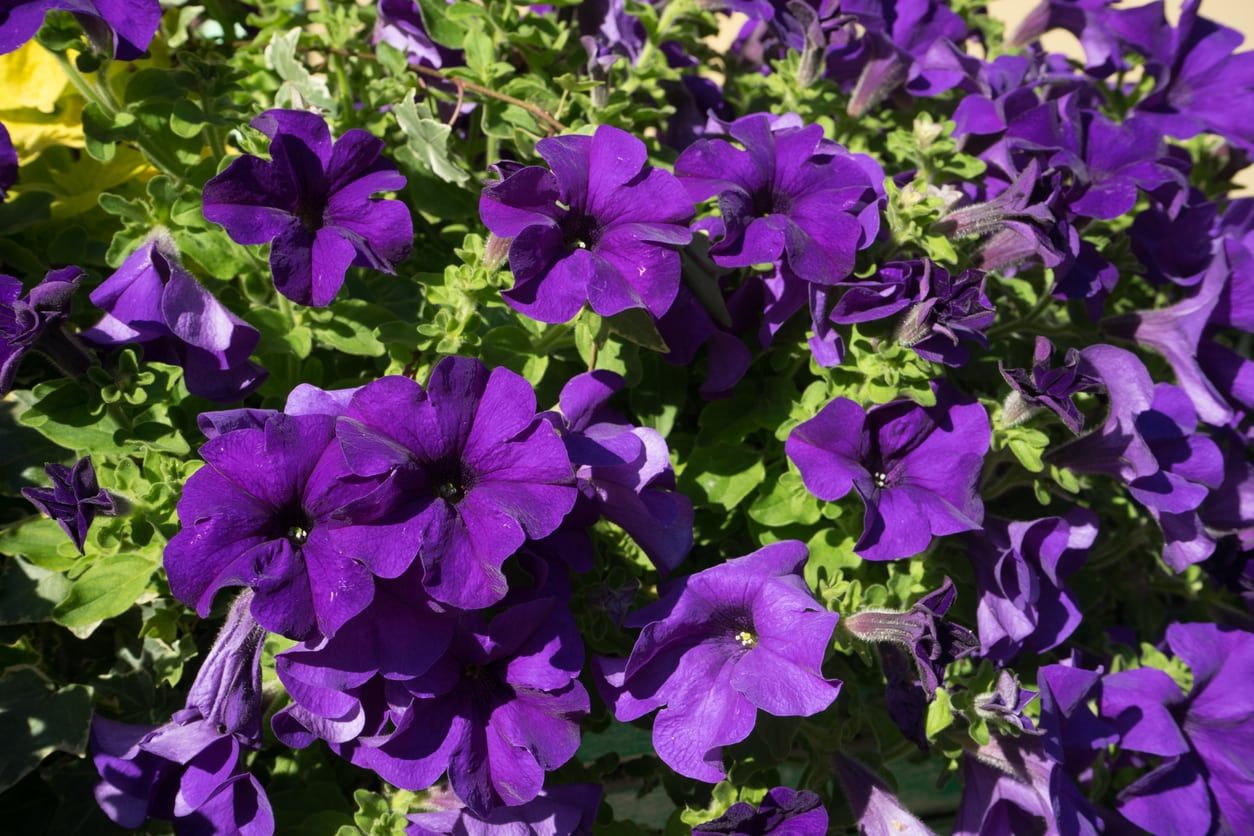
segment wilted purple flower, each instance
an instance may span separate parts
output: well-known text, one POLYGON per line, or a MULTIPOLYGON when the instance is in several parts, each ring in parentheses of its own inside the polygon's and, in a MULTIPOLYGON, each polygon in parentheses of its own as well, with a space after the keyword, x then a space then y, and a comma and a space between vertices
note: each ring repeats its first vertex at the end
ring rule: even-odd
MULTIPOLYGON (((837 777, 856 820, 859 832, 867 836, 934 836, 934 832, 908 811, 896 796, 881 779, 859 762, 838 752, 833 757, 837 777)), ((820 829, 819 834, 827 832, 820 829)))
POLYGON ((591 836, 602 796, 602 787, 592 784, 549 785, 532 801, 513 807, 499 807, 482 817, 456 802, 447 809, 408 815, 409 825, 406 829, 407 836, 513 836, 557 836, 562 833, 571 836, 591 836))
POLYGON ((145 52, 160 24, 161 10, 158 0, 6 0, 0 6, 0 54, 12 52, 34 37, 48 11, 66 11, 74 14, 95 48, 119 60, 134 60, 145 52))
POLYGON ((378 495, 385 520, 397 524, 391 539, 365 538, 359 545, 361 555, 381 577, 398 577, 418 556, 424 568, 424 586, 437 600, 470 610, 499 602, 508 589, 501 565, 529 538, 538 540, 554 532, 575 503, 574 473, 562 441, 550 423, 537 419, 534 390, 524 378, 502 367, 490 372, 479 360, 448 356, 433 369, 427 390, 406 377, 388 376, 358 389, 336 431, 349 469, 358 477, 386 481, 378 495))
POLYGON ((18 159, 16 151, 13 145, 8 131, 4 124, 0 122, 0 203, 4 202, 7 198, 9 190, 17 180, 18 172, 18 159))
POLYGON ((1000 373, 1013 390, 1003 405, 1002 420, 1005 425, 1014 426, 1026 420, 1040 408, 1050 409, 1073 433, 1079 433, 1084 427, 1084 416, 1075 405, 1072 397, 1077 393, 1095 388, 1098 382, 1079 371, 1080 353, 1074 348, 1066 350, 1062 366, 1051 368, 1050 361, 1055 348, 1047 337, 1037 336, 1031 369, 1008 369, 999 361, 998 366, 1000 373))
POLYGON ((655 317, 662 316, 673 303, 680 284, 679 248, 692 240, 687 224, 692 215, 692 202, 673 175, 648 165, 646 148, 640 140, 616 127, 601 125, 593 136, 566 135, 540 140, 535 148, 552 170, 537 166, 514 168, 503 179, 484 188, 480 200, 480 215, 492 234, 513 239, 508 256, 516 285, 503 294, 510 305, 532 318, 551 323, 567 322, 587 303, 604 317, 633 308, 644 308, 655 317))
POLYGON ((95 716, 92 722, 90 746, 94 763, 101 779, 94 796, 107 817, 128 830, 141 827, 148 818, 173 820, 179 833, 240 833, 249 836, 269 836, 275 827, 269 802, 258 780, 242 766, 243 750, 260 748, 262 711, 260 658, 265 632, 248 614, 252 592, 245 590, 236 600, 219 635, 193 683, 185 708, 175 713, 169 722, 159 727, 135 726, 95 716))
POLYGON ((797 465, 807 489, 821 500, 834 501, 855 490, 865 506, 864 530, 854 549, 866 560, 888 560, 912 556, 926 550, 932 538, 981 528, 984 507, 976 487, 990 440, 990 427, 985 409, 973 400, 965 400, 945 385, 934 385, 938 403, 930 408, 905 399, 865 409, 845 397, 834 399, 813 418, 794 429, 785 445, 786 454, 797 465))
POLYGON ((1026 707, 1037 697, 1038 692, 1023 688, 1015 674, 1009 670, 1003 669, 998 672, 992 691, 978 694, 974 697, 973 708, 978 716, 1011 726, 1020 732, 1035 733, 1036 729, 1034 722, 1025 712, 1026 707))
POLYGON ((166 235, 157 235, 131 254, 115 272, 90 294, 91 302, 105 313, 98 323, 81 335, 87 343, 102 348, 137 344, 147 360, 178 365, 184 369, 184 381, 190 394, 221 402, 240 400, 257 388, 267 377, 268 372, 248 359, 259 343, 260 333, 225 307, 180 264, 173 241, 166 235))
POLYGON ((678 567, 692 546, 693 511, 691 501, 676 489, 666 441, 653 429, 633 426, 607 405, 611 396, 626 384, 618 374, 595 370, 572 378, 562 389, 558 412, 544 413, 544 417, 557 427, 565 442, 581 496, 573 514, 592 523, 598 514, 620 526, 636 541, 658 568, 667 573, 678 567))
POLYGON ((75 266, 48 271, 43 280, 23 296, 21 281, 11 276, 0 274, 0 396, 7 394, 12 388, 19 366, 29 351, 36 350, 46 355, 67 374, 76 375, 85 371, 92 360, 75 339, 63 331, 61 325, 68 318, 72 297, 84 275, 83 271, 75 266))
POLYGON ((693 834, 724 834, 735 836, 826 836, 828 825, 828 815, 819 796, 811 791, 799 791, 786 787, 777 787, 770 790, 756 808, 748 802, 738 802, 730 806, 720 817, 693 827, 693 834))
POLYGON ((758 708, 776 716, 810 716, 827 708, 839 692, 840 682, 822 677, 822 661, 838 617, 817 603, 799 573, 807 558, 807 548, 797 541, 782 541, 675 582, 660 599, 629 616, 627 626, 644 628, 627 660, 597 659, 603 695, 619 722, 630 722, 660 708, 653 725, 653 744, 660 758, 681 775, 712 783, 723 779, 722 747, 745 740, 754 728, 758 708))
POLYGON ((1167 646, 1190 667, 1193 684, 1187 695, 1165 672, 1152 668, 1133 669, 1104 677, 1101 688, 1101 714, 1118 728, 1121 749, 1159 757, 1162 762, 1120 793, 1118 809, 1129 821, 1154 833, 1202 834, 1212 832, 1248 833, 1254 830, 1254 809, 1250 795, 1251 725, 1254 721, 1254 707, 1247 695, 1249 683, 1254 680, 1254 634, 1204 623, 1170 625, 1166 635, 1167 646))
POLYGON ((372 37, 375 44, 385 43, 405 53, 410 64, 429 66, 437 69, 447 65, 463 63, 461 53, 435 42, 428 33, 417 0, 376 0, 376 21, 372 37))
POLYGON ((897 329, 897 339, 925 359, 951 366, 965 365, 969 354, 962 342, 971 341, 987 348, 988 341, 983 332, 993 324, 995 313, 985 290, 986 274, 977 270, 966 270, 956 275, 927 261, 915 304, 905 313, 897 329))
POLYGON ((852 273, 856 252, 871 245, 879 230, 878 183, 874 181, 864 164, 842 147, 824 138, 819 125, 802 126, 782 121, 774 126, 767 114, 754 114, 737 119, 726 130, 741 148, 721 139, 702 139, 685 150, 676 162, 676 173, 696 202, 717 196, 721 217, 712 223, 710 255, 719 266, 734 267, 779 263, 794 278, 823 285, 837 284, 852 273))
POLYGON ((204 218, 223 226, 234 241, 248 246, 271 242, 270 263, 277 289, 288 298, 305 305, 326 306, 336 297, 349 266, 362 266, 392 274, 409 253, 414 239, 409 209, 399 200, 372 198, 375 193, 402 189, 407 181, 382 154, 384 143, 364 130, 350 129, 333 143, 324 117, 310 112, 271 109, 252 119, 251 126, 270 137, 270 161, 245 154, 204 185, 203 199, 204 218))
POLYGON ((354 477, 335 438, 335 418, 327 415, 290 415, 274 413, 259 427, 245 426, 213 437, 199 449, 206 465, 187 480, 177 509, 182 527, 165 549, 165 566, 173 594, 206 615, 219 588, 246 585, 255 591, 251 612, 264 627, 299 641, 317 632, 328 637, 370 602, 373 592, 370 569, 358 555, 358 540, 390 540, 396 535, 375 525, 364 534, 354 531, 347 505, 371 493, 375 483, 354 477))
POLYGON ((982 656, 1005 663, 1023 650, 1040 653, 1060 645, 1081 622, 1080 606, 1064 582, 1080 568, 1097 536, 1097 517, 1084 509, 1072 509, 1063 516, 1020 522, 986 518, 983 532, 968 539, 968 554, 974 567, 979 600, 977 612, 982 656))
POLYGON ((118 513, 117 502, 109 493, 99 487, 91 458, 87 456, 79 460, 70 468, 56 462, 45 464, 45 472, 53 483, 51 488, 33 487, 21 489, 21 494, 47 516, 57 522, 82 554, 88 531, 96 515, 112 516, 118 513))
POLYGON ((451 787, 471 811, 481 817, 498 806, 519 806, 535 799, 543 787, 546 772, 556 769, 573 756, 580 743, 579 721, 589 710, 589 696, 577 679, 585 658, 574 620, 565 604, 552 598, 541 598, 510 607, 488 621, 479 613, 464 613, 447 653, 422 675, 395 679, 387 685, 392 727, 341 747, 341 753, 357 765, 371 769, 396 786, 414 790, 426 788, 447 771, 451 787))

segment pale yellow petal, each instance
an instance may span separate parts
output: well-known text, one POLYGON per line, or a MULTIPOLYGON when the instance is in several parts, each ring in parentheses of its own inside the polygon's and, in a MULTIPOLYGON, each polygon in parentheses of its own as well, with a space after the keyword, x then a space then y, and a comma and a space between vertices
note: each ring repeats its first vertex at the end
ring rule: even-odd
POLYGON ((4 92, 0 104, 5 110, 32 109, 50 114, 69 81, 53 55, 32 40, 16 51, 0 56, 0 91, 4 92))

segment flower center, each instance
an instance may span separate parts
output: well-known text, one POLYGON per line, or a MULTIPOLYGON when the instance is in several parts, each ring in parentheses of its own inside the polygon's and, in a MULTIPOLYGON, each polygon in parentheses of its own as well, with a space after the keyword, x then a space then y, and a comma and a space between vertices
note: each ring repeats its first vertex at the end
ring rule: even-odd
POLYGON ((582 249, 587 249, 595 246, 601 231, 599 222, 592 216, 582 213, 570 212, 563 221, 564 239, 567 245, 582 249))
POLYGON ((873 473, 873 480, 876 487, 883 488, 887 486, 888 482, 888 478, 887 474, 881 471, 877 471, 873 473))
POLYGON ((300 206, 296 211, 296 216, 305 230, 312 233, 316 232, 322 228, 324 224, 324 213, 322 207, 308 206, 300 206))
POLYGON ((749 649, 756 646, 758 639, 754 634, 746 630, 742 630, 735 635, 736 642, 743 647, 749 649))
POLYGON ((449 502, 456 502, 463 498, 465 493, 464 489, 459 485, 450 482, 446 482, 437 488, 438 495, 443 499, 449 502))
POLYGON ((298 525, 294 525, 289 527, 286 533, 287 539, 295 546, 303 546, 308 540, 309 532, 305 527, 298 525))

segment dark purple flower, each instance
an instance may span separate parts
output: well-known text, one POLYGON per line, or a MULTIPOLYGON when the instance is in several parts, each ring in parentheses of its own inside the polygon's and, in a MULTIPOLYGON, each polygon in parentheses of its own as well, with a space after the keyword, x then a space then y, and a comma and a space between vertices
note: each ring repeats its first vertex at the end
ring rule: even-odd
POLYGON ((1234 433, 1224 433, 1219 438, 1223 455, 1223 481, 1206 499, 1199 510, 1200 516, 1208 532, 1215 538, 1230 536, 1234 538, 1243 552, 1254 552, 1254 461, 1249 454, 1248 440, 1234 433))
POLYGON ((449 65, 463 63, 461 52, 446 47, 434 41, 427 31, 417 0, 376 0, 376 21, 372 37, 374 44, 385 43, 405 53, 410 64, 439 68, 449 65))
POLYGON ((986 275, 979 270, 966 270, 956 275, 927 261, 914 305, 904 314, 897 328, 897 339, 925 359, 951 366, 965 365, 969 355, 963 342, 974 342, 985 348, 988 344, 984 331, 993 324, 995 316, 993 307, 985 291, 986 275))
POLYGON ((1130 231, 1133 252, 1145 267, 1147 277, 1157 282, 1169 281, 1184 286, 1196 285, 1213 261, 1213 239, 1218 220, 1218 207, 1193 189, 1187 203, 1179 207, 1163 206, 1152 206, 1136 215, 1130 231))
POLYGON ((1038 692, 1023 688, 1015 674, 1011 670, 1002 669, 998 673, 992 690, 975 696, 973 702, 975 713, 980 717, 1013 727, 1019 732, 1028 733, 1036 733, 1036 727, 1033 721, 1025 712, 1026 707, 1037 698, 1038 692))
POLYGON ((722 747, 745 740, 754 728, 758 708, 776 716, 811 716, 829 707, 839 691, 840 682, 822 677, 822 664, 838 615, 821 608, 799 574, 808 556, 804 544, 784 540, 677 581, 657 601, 630 615, 626 626, 643 628, 628 660, 597 659, 603 696, 620 722, 630 722, 660 708, 653 724, 653 744, 660 758, 679 774, 711 783, 723 780, 722 747))
MULTIPOLYGON (((836 776, 857 822, 859 832, 868 836, 934 836, 933 831, 925 825, 908 810, 882 780, 861 763, 838 752, 834 756, 836 776)), ((824 834, 826 830, 820 830, 817 834, 824 834)))
POLYGON ((261 743, 261 654, 265 631, 248 615, 252 593, 246 590, 237 598, 218 637, 192 685, 185 708, 175 713, 169 722, 159 727, 135 726, 97 717, 92 720, 90 750, 101 779, 94 796, 108 818, 126 829, 140 828, 148 818, 173 820, 179 833, 239 833, 248 836, 269 836, 275 829, 269 801, 257 779, 243 767, 244 749, 257 749, 261 743))
POLYGON ((489 371, 479 360, 447 356, 433 370, 426 390, 408 378, 390 375, 358 389, 336 430, 349 470, 358 477, 385 481, 376 495, 383 520, 396 525, 390 539, 362 538, 359 555, 382 577, 398 577, 418 556, 424 569, 424 586, 436 600, 470 610, 499 602, 508 589, 501 565, 529 539, 540 539, 554 532, 577 500, 571 463, 560 438, 550 423, 537 419, 534 391, 524 378, 502 367, 489 371))
POLYGON ((666 441, 654 430, 632 425, 607 405, 610 397, 626 384, 618 374, 605 371, 594 371, 574 377, 562 388, 558 411, 543 415, 560 430, 570 457, 581 496, 574 514, 592 522, 598 514, 620 526, 636 541, 658 568, 667 573, 678 567, 692 546, 693 511, 691 501, 676 489, 666 441))
POLYGON ((513 239, 508 256, 516 285, 503 294, 510 305, 534 319, 558 324, 573 319, 586 301, 595 312, 606 317, 633 308, 644 308, 656 318, 667 312, 680 287, 680 248, 692 240, 687 224, 692 215, 692 202, 673 175, 648 165, 646 149, 642 141, 619 129, 602 124, 593 136, 566 135, 540 140, 535 148, 552 170, 537 166, 520 167, 482 190, 479 214, 492 234, 513 239))
POLYGON ((592 784, 560 784, 546 787, 534 800, 518 806, 498 808, 481 817, 455 801, 445 809, 408 815, 409 825, 406 829, 407 836, 531 836, 591 836, 602 796, 602 787, 592 784))
POLYGON ((724 834, 734 836, 826 836, 828 825, 828 815, 819 796, 811 791, 799 791, 786 787, 777 787, 768 791, 757 807, 747 802, 739 802, 732 805, 720 817, 696 826, 691 831, 695 834, 724 834))
POLYGON ((499 806, 517 807, 535 799, 542 790, 546 774, 572 758, 580 743, 579 721, 589 710, 589 696, 577 679, 585 658, 574 620, 564 602, 542 597, 510 607, 488 621, 482 613, 464 613, 446 654, 421 675, 384 674, 389 725, 372 729, 353 742, 332 746, 357 765, 371 769, 397 787, 415 790, 427 788, 446 772, 455 794, 480 818, 499 806))
POLYGON ((932 538, 981 528, 984 506, 976 488, 990 440, 990 427, 985 409, 975 401, 963 399, 945 385, 934 385, 938 403, 930 408, 905 399, 865 409, 847 398, 835 398, 812 419, 795 428, 786 442, 786 454, 797 465, 807 489, 821 500, 835 501, 855 490, 866 507, 863 532, 854 549, 867 560, 889 560, 916 555, 928 548, 932 538))
POLYGON ((258 115, 250 124, 270 138, 270 161, 249 155, 242 156, 205 184, 203 198, 205 219, 222 225, 233 240, 246 246, 271 242, 270 264, 279 293, 303 305, 325 306, 335 298, 350 266, 362 266, 392 274, 411 251, 413 232, 409 209, 399 200, 372 198, 375 193, 402 189, 407 181, 382 154, 384 143, 364 130, 350 129, 333 143, 324 117, 310 112, 274 109, 258 115))
POLYGON ((1110 725, 1097 717, 1088 705, 1099 697, 1098 689, 1102 672, 1085 670, 1070 664, 1045 665, 1038 670, 1037 679, 1040 690, 1040 717, 1041 739, 1045 754, 1054 761, 1062 765, 1072 774, 1080 774, 1091 765, 1098 752, 1118 742, 1118 735, 1110 725))
POLYGON ((374 592, 370 568, 360 555, 360 542, 395 539, 396 534, 385 525, 368 525, 365 532, 355 531, 347 506, 376 490, 375 482, 354 477, 335 438, 335 418, 326 414, 292 415, 273 413, 259 427, 245 426, 213 437, 199 449, 206 464, 187 481, 177 509, 182 527, 165 548, 165 566, 173 594, 206 615, 219 588, 244 585, 253 589, 252 613, 265 628, 299 640, 317 632, 328 637, 369 603, 374 592))
POLYGON ((1060 645, 1082 621, 1078 602, 1064 582, 1080 568, 1097 536, 1097 517, 1084 509, 1073 509, 1064 516, 1021 522, 987 518, 983 532, 968 539, 968 554, 974 567, 979 600, 977 612, 982 656, 1005 663, 1024 650, 1039 654, 1060 645))
POLYGON ((694 69, 681 75, 678 81, 662 81, 668 103, 676 110, 667 120, 664 141, 669 147, 681 151, 705 135, 721 132, 720 122, 731 121, 734 111, 726 101, 721 86, 715 81, 698 74, 695 70, 701 63, 688 54, 677 41, 666 41, 659 47, 666 57, 668 66, 675 69, 694 69))
POLYGON ((676 172, 696 202, 717 196, 721 218, 712 222, 710 255, 719 266, 736 267, 778 263, 794 278, 825 285, 837 284, 852 273, 856 252, 871 245, 879 230, 878 184, 869 173, 865 164, 837 144, 825 139, 819 125, 802 126, 782 121, 774 125, 766 114, 751 114, 728 125, 728 133, 741 147, 722 139, 702 139, 685 150, 676 162, 676 172))
POLYGON ((1010 46, 1021 47, 1037 40, 1048 31, 1059 29, 1072 33, 1079 40, 1084 52, 1087 71, 1096 77, 1104 77, 1119 69, 1128 69, 1122 54, 1123 46, 1111 27, 1113 0, 1042 0, 1020 23, 1007 39, 1010 46))
POLYGON ((1111 721, 1119 732, 1121 749, 1162 758, 1159 764, 1120 793, 1118 810, 1131 822, 1153 833, 1202 834, 1214 832, 1243 833, 1254 831, 1254 805, 1250 791, 1251 767, 1254 763, 1254 738, 1250 733, 1254 708, 1246 693, 1254 677, 1254 634, 1211 624, 1198 623, 1170 625, 1166 635, 1167 646, 1191 668, 1193 686, 1187 694, 1163 670, 1139 668, 1106 676, 1101 685, 1101 715, 1111 721))
POLYGON ((625 0, 587 0, 578 4, 574 11, 579 31, 583 37, 593 40, 599 49, 609 53, 621 54, 634 63, 638 58, 647 38, 644 26, 635 16, 627 13, 625 0))
POLYGON ((86 343, 102 348, 137 344, 147 360, 178 365, 184 369, 184 381, 191 394, 221 402, 238 401, 254 391, 266 379, 268 372, 248 359, 259 343, 260 333, 225 307, 179 263, 177 252, 169 236, 157 235, 131 254, 115 272, 90 294, 91 302, 105 313, 98 323, 81 335, 86 343))
POLYGON ((18 159, 16 151, 11 141, 9 133, 6 127, 0 122, 0 204, 7 199, 8 192, 17 180, 18 174, 18 159))
POLYGON ((0 274, 0 396, 7 394, 12 388, 18 369, 28 352, 35 349, 48 356, 63 371, 73 376, 85 371, 92 360, 79 343, 62 329, 62 324, 68 318, 72 298, 85 273, 76 266, 48 271, 43 280, 23 296, 21 281, 11 276, 0 274))
POLYGON ((1098 382, 1079 371, 1080 353, 1074 348, 1066 350, 1061 367, 1053 368, 1050 363, 1055 348, 1048 338, 1038 335, 1035 344, 1031 369, 1008 369, 999 361, 998 366, 1000 373, 1013 390, 1003 405, 1002 422, 1008 426, 1014 426, 1024 421, 1041 408, 1049 409, 1074 433, 1079 433, 1084 427, 1084 417, 1074 403, 1074 394, 1097 387, 1098 382))
POLYGON ((44 469, 53 484, 51 488, 33 487, 21 489, 22 495, 44 514, 58 523, 82 555, 88 531, 96 515, 112 516, 118 513, 118 503, 109 493, 99 487, 91 458, 88 456, 78 460, 71 468, 57 463, 47 463, 44 469))
POLYGON ((160 25, 161 9, 158 0, 6 0, 0 4, 0 54, 12 52, 34 37, 48 11, 66 11, 74 14, 96 49, 120 60, 134 60, 144 53, 160 25))

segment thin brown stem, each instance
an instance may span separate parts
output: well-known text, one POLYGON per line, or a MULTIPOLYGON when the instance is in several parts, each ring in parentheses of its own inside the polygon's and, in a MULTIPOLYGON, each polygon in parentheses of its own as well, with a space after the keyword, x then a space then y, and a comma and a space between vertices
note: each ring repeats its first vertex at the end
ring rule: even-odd
POLYGON ((495 99, 518 107, 530 113, 547 127, 549 134, 568 130, 567 126, 541 107, 537 105, 467 80, 448 76, 434 68, 418 65, 412 68, 422 75, 458 85, 459 93, 464 95, 463 91, 479 96, 495 99))
POLYGON ((465 82, 460 79, 453 79, 457 93, 456 101, 447 122, 450 127, 455 123, 461 112, 465 96, 465 82))

